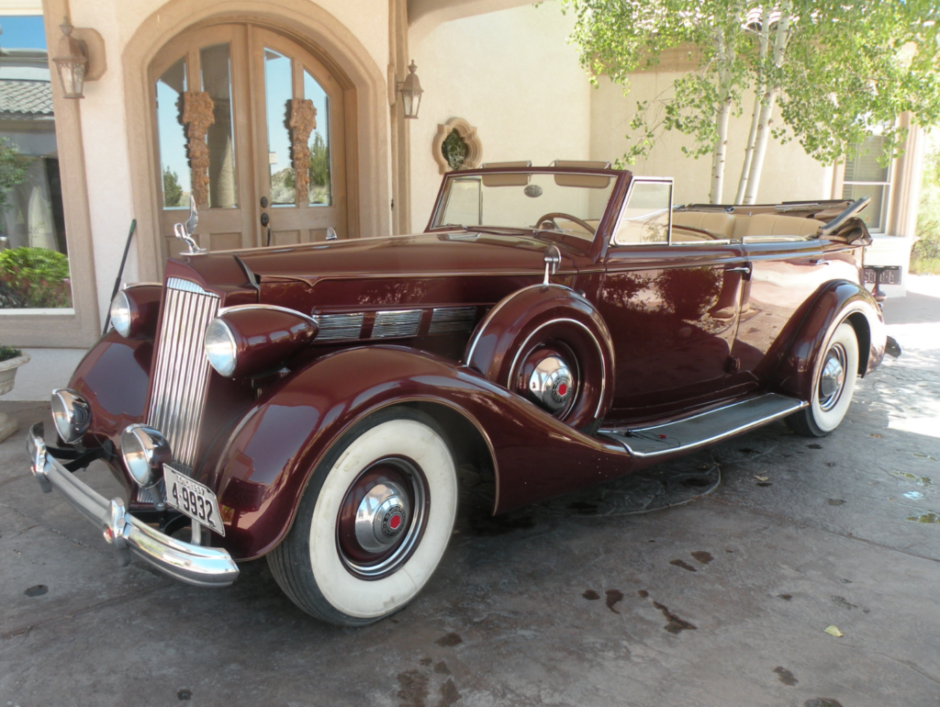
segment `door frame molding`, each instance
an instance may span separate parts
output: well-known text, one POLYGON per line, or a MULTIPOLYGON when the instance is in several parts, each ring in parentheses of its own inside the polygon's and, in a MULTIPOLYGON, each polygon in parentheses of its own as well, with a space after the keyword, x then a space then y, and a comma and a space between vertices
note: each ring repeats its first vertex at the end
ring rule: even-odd
POLYGON ((194 7, 190 0, 171 0, 145 20, 127 43, 122 57, 128 142, 134 210, 138 223, 138 271, 142 280, 160 279, 165 258, 161 241, 159 191, 155 181, 160 162, 154 141, 155 128, 149 74, 150 63, 167 43, 183 32, 214 24, 245 23, 266 27, 287 37, 305 47, 333 71, 338 80, 347 82, 354 90, 348 93, 346 122, 357 138, 347 141, 347 165, 356 175, 348 186, 349 237, 386 234, 390 229, 387 95, 385 77, 360 40, 331 14, 306 0, 268 0, 262 12, 254 2, 219 0, 205 0, 194 7))

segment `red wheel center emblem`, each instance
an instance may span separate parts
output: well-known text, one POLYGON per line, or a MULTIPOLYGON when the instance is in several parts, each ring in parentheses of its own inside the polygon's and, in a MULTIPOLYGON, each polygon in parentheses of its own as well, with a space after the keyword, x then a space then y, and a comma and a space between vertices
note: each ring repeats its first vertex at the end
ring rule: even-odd
POLYGON ((388 523, 390 530, 397 530, 401 526, 402 520, 402 516, 399 514, 393 514, 389 519, 388 523))
POLYGON ((558 386, 557 391, 559 396, 565 396, 568 390, 568 388, 567 384, 563 383, 562 383, 558 386))

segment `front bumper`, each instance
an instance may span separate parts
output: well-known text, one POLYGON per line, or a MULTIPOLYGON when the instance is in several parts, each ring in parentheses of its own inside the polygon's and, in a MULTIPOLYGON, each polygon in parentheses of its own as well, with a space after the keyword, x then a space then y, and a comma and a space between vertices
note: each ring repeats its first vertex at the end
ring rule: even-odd
POLYGON ((198 586, 224 587, 233 584, 240 570, 227 551, 179 541, 149 526, 127 512, 123 501, 119 497, 108 501, 69 471, 47 450, 44 438, 44 426, 41 422, 33 425, 27 437, 27 448, 31 461, 31 470, 45 493, 55 488, 89 520, 102 528, 105 539, 111 546, 120 565, 128 565, 132 552, 163 572, 181 581, 198 586))

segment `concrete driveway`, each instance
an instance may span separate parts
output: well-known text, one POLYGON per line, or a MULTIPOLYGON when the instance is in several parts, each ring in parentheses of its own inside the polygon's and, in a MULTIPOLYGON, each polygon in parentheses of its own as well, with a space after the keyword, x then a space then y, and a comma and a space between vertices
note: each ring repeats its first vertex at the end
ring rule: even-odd
MULTIPOLYGON (((0 706, 117 705, 552 705, 914 707, 940 704, 940 277, 917 279, 909 297, 886 303, 886 317, 906 354, 861 383, 848 418, 836 433, 818 441, 792 436, 782 422, 645 474, 494 520, 468 504, 441 568, 417 601, 394 617, 366 629, 344 630, 323 625, 302 614, 280 593, 264 561, 245 564, 239 582, 225 590, 200 590, 169 581, 138 562, 117 569, 98 532, 55 495, 44 495, 28 473, 21 434, 0 445, 0 706)), ((49 413, 45 404, 3 403, 1 409, 18 414, 22 426, 49 413)), ((85 473, 103 490, 117 488, 103 468, 85 473)))

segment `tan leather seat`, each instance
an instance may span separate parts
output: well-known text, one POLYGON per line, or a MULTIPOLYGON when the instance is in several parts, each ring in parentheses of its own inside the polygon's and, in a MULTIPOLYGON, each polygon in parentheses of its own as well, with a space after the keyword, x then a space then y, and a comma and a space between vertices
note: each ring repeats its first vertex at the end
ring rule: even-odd
POLYGON ((672 242, 696 242, 709 240, 705 235, 695 231, 705 231, 716 240, 731 240, 733 232, 735 217, 727 213, 704 212, 674 212, 672 219, 674 228, 672 242), (697 230, 693 231, 684 231, 683 227, 697 230))
POLYGON ((816 235, 820 227, 826 225, 820 220, 773 214, 758 214, 748 218, 747 223, 741 225, 745 227, 744 236, 748 237, 761 236, 786 236, 809 237, 816 235))

